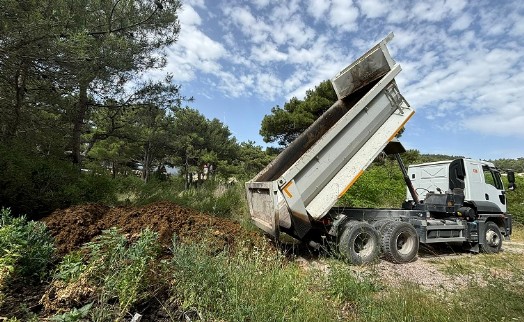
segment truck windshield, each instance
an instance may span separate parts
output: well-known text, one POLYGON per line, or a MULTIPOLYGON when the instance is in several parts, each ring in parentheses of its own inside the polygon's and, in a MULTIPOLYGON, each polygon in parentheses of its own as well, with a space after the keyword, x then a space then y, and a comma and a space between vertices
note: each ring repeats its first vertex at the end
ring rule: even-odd
POLYGON ((500 177, 500 173, 496 170, 484 165, 483 168, 484 175, 485 181, 486 183, 491 185, 500 190, 504 189, 503 188, 502 182, 500 177))

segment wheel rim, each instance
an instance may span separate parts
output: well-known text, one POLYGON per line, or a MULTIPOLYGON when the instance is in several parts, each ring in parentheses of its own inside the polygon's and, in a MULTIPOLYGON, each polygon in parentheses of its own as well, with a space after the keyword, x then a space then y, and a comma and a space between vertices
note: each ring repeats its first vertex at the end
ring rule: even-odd
POLYGON ((499 236, 496 232, 492 230, 488 230, 486 233, 486 241, 489 246, 494 247, 498 247, 500 244, 500 240, 499 236))
POLYGON ((361 233, 355 238, 354 245, 354 249, 355 253, 362 257, 364 257, 368 256, 373 253, 374 246, 374 242, 372 236, 366 233, 361 233))
POLYGON ((403 232, 397 237, 396 242, 396 246, 398 253, 402 254, 403 255, 408 255, 412 250, 415 244, 416 240, 415 236, 412 235, 407 232, 403 232))

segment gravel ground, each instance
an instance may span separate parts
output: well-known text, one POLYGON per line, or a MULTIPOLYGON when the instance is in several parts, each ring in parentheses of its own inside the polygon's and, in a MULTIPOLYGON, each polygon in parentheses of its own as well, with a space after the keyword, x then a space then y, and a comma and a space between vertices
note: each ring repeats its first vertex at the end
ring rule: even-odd
MULTIPOLYGON (((363 276, 367 275, 378 276, 380 282, 386 285, 396 287, 406 283, 413 283, 437 293, 443 294, 460 290, 468 286, 472 281, 481 284, 485 283, 483 275, 477 274, 455 274, 443 272, 442 268, 451 261, 471 257, 472 259, 477 255, 465 252, 457 252, 450 249, 441 249, 437 251, 424 250, 419 252, 419 256, 412 263, 396 264, 384 260, 380 260, 377 264, 366 266, 350 266, 351 270, 358 276, 363 276)), ((329 262, 321 258, 311 258, 300 256, 296 258, 296 262, 305 269, 315 269, 327 273, 329 272, 329 262)), ((505 241, 501 255, 506 252, 511 253, 524 254, 524 242, 513 242, 505 241)))

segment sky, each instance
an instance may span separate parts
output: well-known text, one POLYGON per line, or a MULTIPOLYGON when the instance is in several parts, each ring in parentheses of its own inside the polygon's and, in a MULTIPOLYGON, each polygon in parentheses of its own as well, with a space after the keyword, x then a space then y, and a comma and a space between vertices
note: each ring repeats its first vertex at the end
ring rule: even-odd
POLYGON ((262 119, 275 106, 281 106, 292 97, 303 98, 306 91, 331 78, 391 32, 395 34, 388 47, 392 56, 402 67, 402 71, 396 78, 400 91, 417 113, 408 123, 401 140, 406 148, 426 153, 462 156, 478 159, 524 158, 524 1, 488 0, 409 1, 391 0, 185 0, 179 15, 181 30, 178 41, 167 49, 167 64, 163 71, 172 74, 175 82, 182 85, 182 95, 194 97, 195 101, 188 104, 211 119, 215 117, 227 125, 238 141, 253 141, 267 147, 259 133, 262 119))

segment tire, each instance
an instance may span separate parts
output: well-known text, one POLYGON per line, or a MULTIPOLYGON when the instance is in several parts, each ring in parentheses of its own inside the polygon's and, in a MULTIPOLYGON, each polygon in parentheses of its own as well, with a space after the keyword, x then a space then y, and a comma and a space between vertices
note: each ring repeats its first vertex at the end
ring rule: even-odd
POLYGON ((481 252, 486 253, 497 253, 501 250, 502 244, 502 235, 499 228, 495 223, 490 221, 486 223, 485 236, 485 243, 480 245, 481 252))
POLYGON ((366 222, 351 221, 346 224, 339 241, 339 252, 344 258, 352 264, 360 265, 374 262, 378 257, 380 249, 379 240, 379 236, 377 232, 370 224, 366 222))
POLYGON ((379 237, 382 236, 382 233, 385 226, 393 221, 389 219, 382 219, 373 223, 373 228, 375 228, 379 234, 379 237))
POLYGON ((419 250, 419 239, 414 227, 408 223, 397 221, 392 221, 383 228, 381 239, 381 247, 384 258, 389 261, 395 263, 407 263, 414 260, 419 250))

